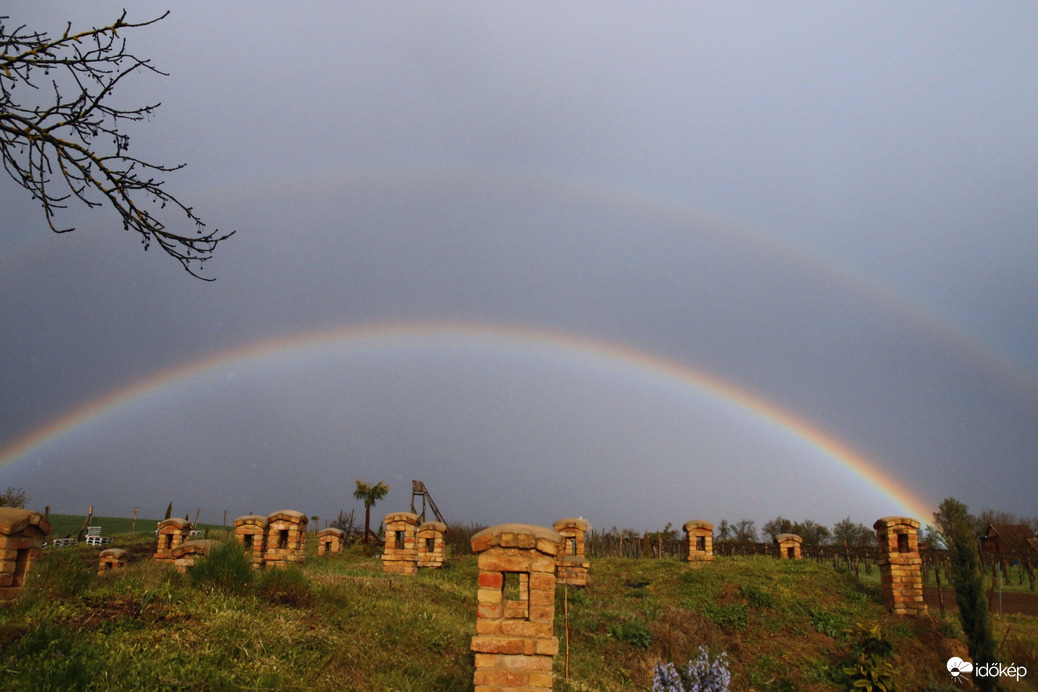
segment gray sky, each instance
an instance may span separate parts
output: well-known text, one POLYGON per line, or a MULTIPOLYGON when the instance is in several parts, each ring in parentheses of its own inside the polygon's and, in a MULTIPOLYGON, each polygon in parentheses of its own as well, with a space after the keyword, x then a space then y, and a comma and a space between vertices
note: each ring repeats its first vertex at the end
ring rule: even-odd
MULTIPOLYGON (((1035 515, 1038 433, 1038 127, 1038 12, 1032 4, 860 3, 707 4, 341 3, 179 3, 166 21, 128 34, 129 48, 171 76, 139 76, 115 93, 122 105, 163 102, 151 121, 130 129, 132 155, 187 166, 166 184, 211 225, 236 230, 204 272, 218 281, 199 283, 157 250, 147 252, 106 213, 69 209, 73 235, 51 235, 37 206, 11 180, 0 180, 4 247, 0 257, 0 486, 23 486, 40 508, 158 516, 172 499, 176 513, 202 510, 203 520, 290 508, 326 517, 351 507, 354 478, 388 481, 393 490, 375 513, 406 509, 411 478, 424 480, 449 521, 546 523, 580 514, 596 525, 656 529, 693 519, 850 518, 870 525, 879 516, 925 511, 952 494, 972 506, 1035 515)), ((55 30, 112 21, 122 6, 12 2, 4 10, 13 20, 55 30)), ((159 15, 162 6, 138 3, 129 19, 159 15)))

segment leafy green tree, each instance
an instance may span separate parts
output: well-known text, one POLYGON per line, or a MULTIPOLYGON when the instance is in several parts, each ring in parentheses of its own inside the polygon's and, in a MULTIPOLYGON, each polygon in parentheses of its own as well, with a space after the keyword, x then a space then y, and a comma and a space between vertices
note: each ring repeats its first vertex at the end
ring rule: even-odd
POLYGON ((876 545, 876 538, 875 531, 860 523, 854 523, 849 516, 834 524, 831 533, 831 542, 838 546, 846 546, 854 548, 869 547, 876 545))
POLYGON ((792 525, 790 532, 801 537, 805 545, 823 545, 829 542, 831 534, 828 528, 810 519, 806 519, 802 522, 797 522, 792 525))
POLYGON ((726 541, 730 540, 732 530, 729 524, 726 519, 722 519, 718 527, 718 541, 726 541))
MULTIPOLYGON (((954 498, 946 498, 934 514, 934 521, 949 552, 951 575, 963 631, 966 636, 970 656, 975 666, 997 662, 997 649, 991 626, 987 601, 983 588, 983 578, 979 556, 978 537, 975 530, 976 518, 968 512, 968 506, 954 498)), ((974 683, 980 690, 1003 690, 996 677, 974 677, 974 683)))
POLYGON ((793 528, 793 523, 788 519, 778 515, 776 518, 765 523, 761 529, 763 534, 767 536, 773 541, 777 540, 778 535, 786 533, 791 533, 793 528))
POLYGON ((733 529, 733 540, 739 542, 753 542, 757 540, 757 532, 754 520, 742 519, 737 522, 733 529))
POLYGON ((125 230, 138 234, 146 250, 153 242, 196 277, 219 243, 234 234, 206 230, 203 221, 187 206, 166 190, 161 176, 184 167, 151 163, 128 153, 130 138, 122 129, 126 124, 149 119, 160 104, 123 107, 113 100, 114 91, 136 73, 164 74, 147 61, 126 51, 126 34, 159 22, 169 13, 144 22, 127 22, 125 9, 117 20, 103 27, 74 32, 70 22, 59 36, 8 23, 7 16, 0 16, 0 158, 8 175, 41 204, 47 224, 57 234, 75 230, 57 222, 56 213, 67 208, 70 200, 84 204, 87 208, 106 207, 116 212, 125 230), (168 206, 185 215, 189 228, 182 231, 170 230, 159 217, 168 206))
POLYGON ((385 483, 381 481, 373 485, 365 483, 358 479, 356 479, 356 486, 353 496, 356 500, 363 501, 365 508, 365 529, 364 540, 365 544, 370 544, 370 518, 371 508, 389 492, 389 486, 385 483))

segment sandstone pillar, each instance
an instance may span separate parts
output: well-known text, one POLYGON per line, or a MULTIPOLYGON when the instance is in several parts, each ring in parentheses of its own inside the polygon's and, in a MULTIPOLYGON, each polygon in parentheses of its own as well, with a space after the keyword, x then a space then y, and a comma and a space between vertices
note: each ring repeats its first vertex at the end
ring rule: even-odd
POLYGON ((589 526, 587 521, 581 518, 565 518, 554 522, 553 527, 562 537, 563 541, 557 560, 557 579, 558 583, 574 586, 586 587, 589 582, 589 570, 590 564, 586 557, 585 548, 585 536, 589 526))
POLYGON ((410 512, 397 512, 386 515, 384 522, 385 528, 385 545, 382 559, 383 573, 417 574, 418 567, 417 563, 418 553, 416 542, 416 536, 419 519, 418 515, 410 512))
POLYGON ((27 575, 41 555, 45 538, 51 531, 51 525, 43 514, 29 510, 7 507, 0 507, 0 601, 15 599, 24 585, 27 575))
POLYGON ((778 534, 775 540, 779 547, 779 557, 782 559, 801 559, 802 555, 801 546, 803 539, 796 534, 778 534))
POLYGON ((448 527, 443 522, 431 521, 422 523, 418 528, 416 536, 417 568, 441 568, 445 561, 445 533, 448 527))
POLYGON ((894 516, 879 519, 874 523, 878 544, 878 563, 881 579, 881 589, 888 607, 896 615, 926 615, 927 607, 923 599, 921 560, 918 544, 918 530, 921 522, 911 518, 894 516))

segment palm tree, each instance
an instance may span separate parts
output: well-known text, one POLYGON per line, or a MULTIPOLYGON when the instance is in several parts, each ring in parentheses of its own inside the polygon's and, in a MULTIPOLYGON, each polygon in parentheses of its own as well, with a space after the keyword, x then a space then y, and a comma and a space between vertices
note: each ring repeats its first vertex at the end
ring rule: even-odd
POLYGON ((374 485, 367 484, 358 479, 356 482, 356 488, 353 494, 354 499, 363 501, 365 508, 365 525, 364 540, 365 544, 369 544, 370 528, 370 512, 375 503, 385 497, 389 490, 389 486, 385 483, 381 481, 374 485))

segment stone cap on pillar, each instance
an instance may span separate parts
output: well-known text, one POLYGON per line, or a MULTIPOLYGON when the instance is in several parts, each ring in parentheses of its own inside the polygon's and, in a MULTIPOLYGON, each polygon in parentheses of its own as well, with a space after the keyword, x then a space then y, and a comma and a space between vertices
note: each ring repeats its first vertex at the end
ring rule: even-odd
POLYGON ((120 548, 110 548, 103 550, 99 553, 99 557, 112 557, 118 559, 123 559, 127 557, 129 553, 125 550, 120 548))
POLYGON ((898 525, 906 525, 917 530, 920 526, 920 522, 914 518, 899 516, 890 516, 878 519, 873 526, 874 530, 879 530, 898 525))
POLYGON ((500 524, 483 530, 471 536, 471 548, 474 553, 480 553, 494 547, 510 548, 533 549, 548 555, 554 556, 558 554, 563 538, 557 531, 539 526, 523 524, 500 524))
POLYGON ((190 521, 175 517, 169 519, 165 519, 159 522, 158 527, 159 530, 166 528, 171 528, 183 531, 189 530, 192 525, 190 521))
POLYGON ((0 507, 0 534, 9 535, 19 533, 29 526, 34 526, 44 535, 50 534, 52 526, 43 514, 31 510, 9 507, 0 507))
POLYGON ((781 543, 794 542, 799 544, 803 542, 803 538, 797 534, 784 533, 776 536, 775 541, 781 544, 781 543))
POLYGON ((304 525, 308 524, 308 517, 302 512, 294 510, 280 510, 269 515, 268 522, 273 522, 278 520, 287 521, 304 525))
POLYGON ((712 533, 713 529, 713 525, 711 522, 704 520, 693 520, 686 522, 683 526, 683 530, 688 533, 695 529, 702 529, 710 531, 712 533))
POLYGON ((560 531, 563 529, 576 529, 585 533, 588 530, 589 526, 588 522, 582 518, 563 518, 554 522, 553 527, 556 531, 560 531))
POLYGON ((403 522, 415 526, 419 524, 420 519, 417 514, 409 512, 396 512, 385 515, 384 522, 387 525, 392 522, 403 522))
POLYGON ((444 523, 436 521, 429 521, 422 523, 419 527, 419 531, 435 531, 443 534, 447 529, 447 525, 444 523))
POLYGON ((266 527, 268 523, 268 519, 266 516, 250 514, 251 515, 245 515, 238 518, 233 521, 233 525, 236 527, 247 525, 266 527))
POLYGON ((334 527, 327 527, 322 529, 318 532, 318 536, 337 536, 341 538, 345 538, 346 534, 344 530, 334 527))

